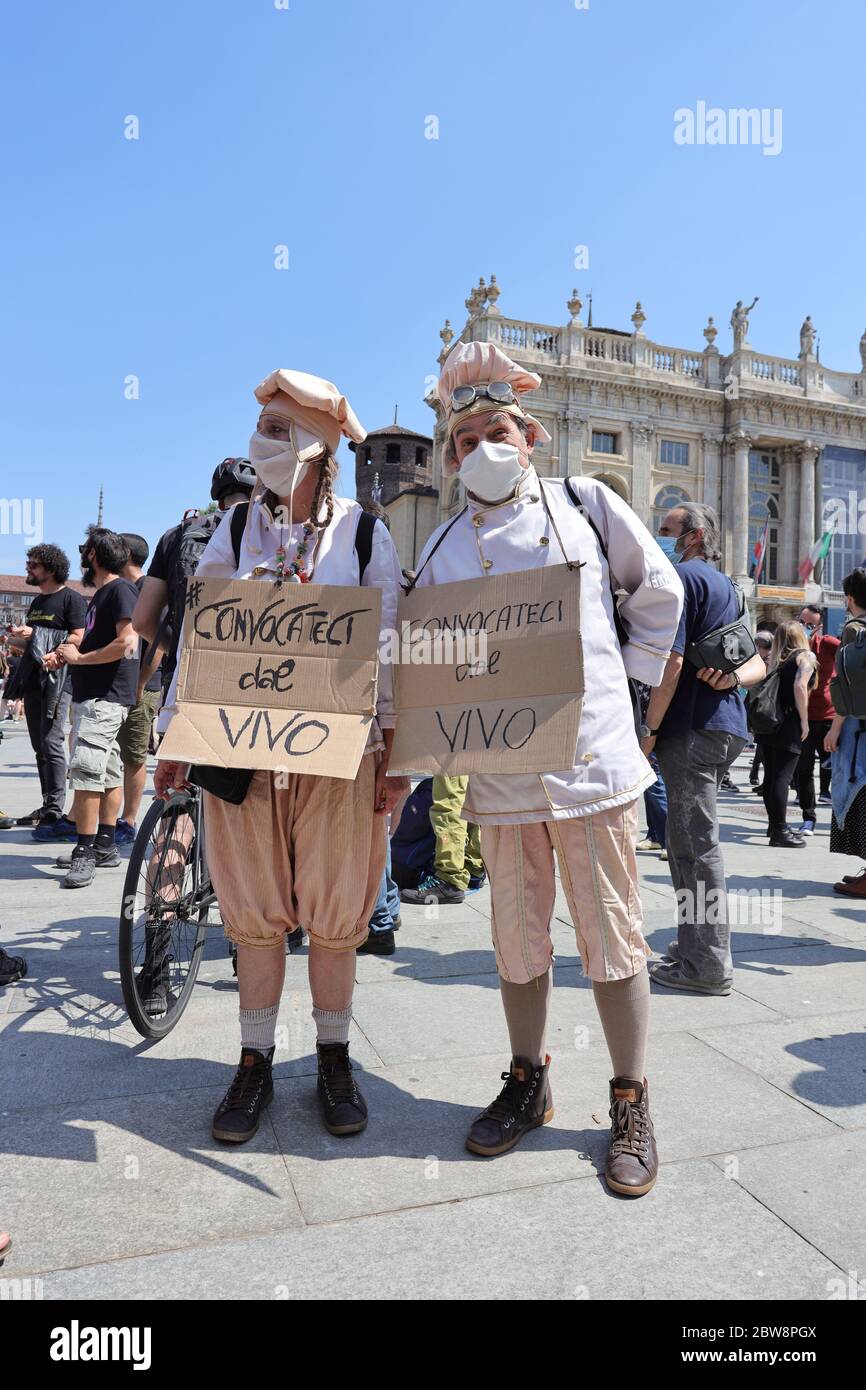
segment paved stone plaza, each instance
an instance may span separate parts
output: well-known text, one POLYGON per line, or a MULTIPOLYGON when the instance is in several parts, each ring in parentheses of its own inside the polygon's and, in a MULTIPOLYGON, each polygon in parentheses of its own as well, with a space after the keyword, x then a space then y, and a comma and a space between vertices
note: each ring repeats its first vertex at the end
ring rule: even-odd
MULTIPOLYGON (((769 851, 743 762, 734 774, 745 790, 722 800, 723 837, 731 890, 782 890, 780 899, 737 901, 735 992, 727 999, 690 997, 654 988, 649 1063, 652 1103, 662 1165, 656 1190, 637 1202, 610 1196, 599 1176, 606 1148, 608 1060, 587 981, 582 977, 564 898, 559 893, 553 929, 558 958, 550 1045, 556 1118, 508 1156, 484 1161, 463 1150, 468 1121, 495 1093, 509 1054, 489 937, 487 890, 428 919, 423 908, 405 908, 395 957, 359 958, 352 1046, 372 1118, 365 1134, 333 1139, 319 1125, 305 950, 288 961, 272 1107, 253 1143, 236 1150, 212 1141, 209 1121, 238 1061, 237 994, 221 930, 214 929, 193 998, 178 1027, 161 1043, 145 1043, 125 1020, 117 971, 116 934, 123 870, 100 871, 91 889, 62 893, 55 847, 33 843, 27 830, 0 836, 0 942, 29 959, 29 977, 0 993, 0 1223, 16 1242, 3 1277, 40 1276, 45 1298, 367 1298, 734 1299, 866 1297, 866 1211, 861 1188, 866 1159, 866 904, 834 896, 831 883, 861 865, 828 854, 829 808, 821 807, 818 833, 805 851, 769 851)), ((39 800, 24 726, 6 725, 0 756, 0 806, 21 815, 39 800)), ((648 940, 659 953, 672 935, 672 895, 665 863, 644 854, 641 865, 648 940)))

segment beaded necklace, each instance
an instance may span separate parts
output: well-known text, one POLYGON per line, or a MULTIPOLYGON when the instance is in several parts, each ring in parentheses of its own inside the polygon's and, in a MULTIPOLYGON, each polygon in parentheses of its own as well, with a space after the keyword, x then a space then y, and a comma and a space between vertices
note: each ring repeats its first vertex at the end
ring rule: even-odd
POLYGON ((316 528, 309 522, 304 524, 302 537, 297 546, 295 557, 286 570, 286 550, 282 541, 276 552, 276 584, 280 586, 285 579, 294 583, 307 583, 311 581, 312 575, 303 565, 303 557, 308 553, 311 537, 315 534, 316 528))

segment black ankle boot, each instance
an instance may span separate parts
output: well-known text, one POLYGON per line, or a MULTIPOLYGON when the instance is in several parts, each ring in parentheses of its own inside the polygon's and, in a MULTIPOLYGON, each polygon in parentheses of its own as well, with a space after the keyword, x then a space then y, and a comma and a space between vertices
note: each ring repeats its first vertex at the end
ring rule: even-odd
POLYGON ((317 1043, 318 1072, 317 1089, 325 1127, 331 1134, 340 1136, 358 1133, 366 1128, 368 1121, 367 1106, 355 1082, 347 1043, 317 1043))
POLYGON ((506 1083, 499 1095, 472 1123, 466 1140, 466 1147, 472 1152, 486 1156, 499 1155, 513 1148, 528 1131, 549 1122, 554 1116, 553 1104, 548 1081, 549 1054, 543 1063, 533 1066, 526 1058, 513 1057, 510 1071, 500 1075, 506 1083))
POLYGON ((253 1137, 258 1129, 261 1113, 273 1099, 272 1063, 274 1047, 264 1053, 252 1048, 243 1048, 241 1060, 233 1081, 214 1115, 212 1131, 214 1137, 225 1142, 242 1143, 253 1137))

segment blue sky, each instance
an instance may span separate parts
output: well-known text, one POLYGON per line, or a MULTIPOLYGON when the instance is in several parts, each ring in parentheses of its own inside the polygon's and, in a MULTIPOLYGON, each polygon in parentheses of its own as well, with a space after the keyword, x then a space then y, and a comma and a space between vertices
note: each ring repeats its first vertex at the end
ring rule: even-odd
MULTIPOLYGON (((278 365, 312 371, 338 382, 369 430, 388 423, 398 400, 401 424, 427 430, 424 379, 435 370, 442 320, 463 326, 463 299, 480 275, 498 275, 503 313, 560 324, 572 286, 594 291, 594 322, 625 329, 637 297, 647 313, 646 334, 666 344, 703 348, 702 328, 712 312, 727 352, 731 306, 759 294, 749 337, 759 351, 796 356, 801 319, 811 312, 828 366, 855 371, 866 314, 863 278, 862 74, 866 8, 856 0, 733 0, 709 7, 690 0, 590 0, 586 11, 569 0, 438 0, 290 0, 286 10, 267 0, 86 0, 83 4, 19 5, 6 14, 0 69, 5 194, 0 230, 6 311, 0 377, 1 497, 44 498, 44 536, 73 550, 105 484, 107 524, 155 539, 190 506, 207 501, 210 471, 225 454, 244 453, 257 416, 251 388, 278 365), (769 158, 756 147, 677 146, 672 113, 701 100, 710 106, 782 108, 783 151, 769 158), (590 270, 574 271, 575 245, 589 246, 590 270), (274 269, 275 245, 289 246, 289 270, 274 269), (128 115, 139 117, 140 139, 123 138, 128 115), (123 397, 128 375, 139 378, 139 400, 123 397), (439 117, 439 140, 423 136, 429 115, 439 117)), ((0 572, 20 572, 25 540, 1 534, 0 572)), ((352 457, 343 449, 345 491, 352 493, 352 457)))

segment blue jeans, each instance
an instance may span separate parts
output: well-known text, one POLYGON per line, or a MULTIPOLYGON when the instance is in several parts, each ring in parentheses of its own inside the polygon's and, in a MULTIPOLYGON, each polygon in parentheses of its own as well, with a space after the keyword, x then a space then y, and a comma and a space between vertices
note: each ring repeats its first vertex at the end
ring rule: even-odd
POLYGON ((655 752, 649 754, 649 760, 658 780, 644 791, 644 795, 648 832, 648 838, 665 848, 666 840, 667 804, 667 792, 655 752))
POLYGON ((393 930, 394 920, 399 913, 400 905, 400 894, 391 876, 391 847, 389 838, 386 863, 378 898, 369 923, 370 931, 374 933, 393 930))

